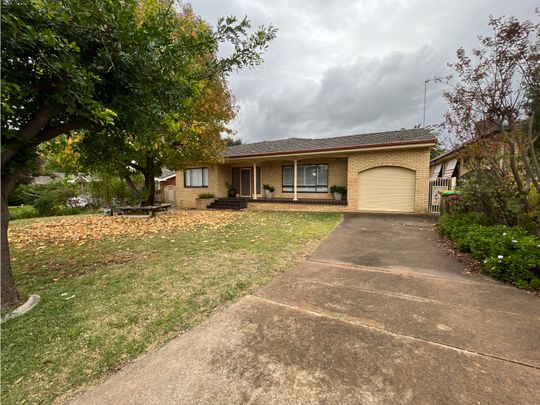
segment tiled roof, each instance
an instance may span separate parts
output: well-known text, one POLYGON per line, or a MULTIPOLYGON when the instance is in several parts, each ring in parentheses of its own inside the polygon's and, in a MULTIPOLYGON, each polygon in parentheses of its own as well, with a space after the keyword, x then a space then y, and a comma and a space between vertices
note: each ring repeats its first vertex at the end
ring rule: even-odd
POLYGON ((176 172, 168 169, 169 168, 162 167, 162 173, 157 179, 161 181, 162 180, 169 178, 176 174, 176 172))
POLYGON ((461 145, 457 147, 441 154, 442 155, 437 156, 434 158, 430 160, 430 164, 438 163, 441 160, 443 160, 448 157, 454 154, 464 148, 464 147, 465 146, 461 145))
POLYGON ((367 148, 377 146, 389 146, 393 145, 406 144, 436 142, 435 138, 433 134, 427 130, 418 128, 414 129, 362 134, 328 138, 318 138, 314 139, 304 138, 292 138, 241 145, 231 147, 224 153, 224 157, 231 158, 238 157, 296 153, 367 148))

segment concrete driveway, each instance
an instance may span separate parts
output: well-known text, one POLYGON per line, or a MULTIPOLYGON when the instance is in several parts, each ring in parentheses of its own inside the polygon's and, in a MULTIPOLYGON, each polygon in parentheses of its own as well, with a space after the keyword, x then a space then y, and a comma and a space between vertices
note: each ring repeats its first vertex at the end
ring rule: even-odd
POLYGON ((190 332, 177 338, 158 350, 140 359, 77 398, 74 403, 85 404, 251 403, 262 404, 284 403, 410 404, 534 404, 540 397, 540 302, 531 295, 481 276, 466 275, 461 265, 445 255, 438 243, 430 218, 416 216, 347 214, 344 221, 307 261, 276 279, 256 295, 246 297, 190 332))

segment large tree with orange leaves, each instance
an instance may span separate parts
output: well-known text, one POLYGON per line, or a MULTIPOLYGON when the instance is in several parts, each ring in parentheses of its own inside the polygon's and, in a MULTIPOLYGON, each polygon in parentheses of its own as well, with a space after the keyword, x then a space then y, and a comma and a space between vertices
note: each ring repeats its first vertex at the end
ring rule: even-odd
POLYGON ((214 30, 188 7, 177 4, 174 0, 41 0, 2 0, 2 112, 1 241, 1 306, 6 307, 15 304, 19 298, 12 277, 7 233, 9 218, 7 198, 20 176, 35 159, 39 145, 57 137, 77 131, 82 138, 80 148, 82 160, 88 157, 116 169, 123 152, 128 159, 122 163, 137 170, 146 165, 147 178, 150 166, 174 161, 172 148, 164 153, 160 145, 175 145, 182 162, 191 158, 217 154, 219 147, 216 134, 232 116, 232 105, 225 81, 226 75, 234 69, 254 66, 261 62, 261 54, 275 34, 275 29, 262 27, 250 34, 250 21, 229 17, 221 19, 214 30), (223 42, 230 43, 232 51, 228 57, 218 57, 218 45, 223 42), (212 94, 226 102, 218 108, 212 105, 212 94), (111 153, 117 145, 127 147, 114 157, 111 153))

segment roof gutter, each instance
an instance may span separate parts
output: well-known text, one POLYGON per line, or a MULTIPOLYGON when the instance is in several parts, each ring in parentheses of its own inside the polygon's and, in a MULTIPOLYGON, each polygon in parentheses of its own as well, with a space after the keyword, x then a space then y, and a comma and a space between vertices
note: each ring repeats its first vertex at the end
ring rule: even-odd
POLYGON ((225 159, 231 160, 238 159, 247 159, 257 157, 273 157, 297 155, 314 155, 331 152, 335 152, 342 153, 368 150, 391 149, 398 149, 408 147, 433 146, 437 144, 436 138, 431 140, 413 141, 364 145, 342 147, 319 149, 310 149, 294 151, 276 152, 230 156, 225 156, 225 159))
POLYGON ((169 175, 165 177, 160 178, 158 177, 154 178, 158 181, 161 182, 166 181, 176 176, 176 173, 169 175))

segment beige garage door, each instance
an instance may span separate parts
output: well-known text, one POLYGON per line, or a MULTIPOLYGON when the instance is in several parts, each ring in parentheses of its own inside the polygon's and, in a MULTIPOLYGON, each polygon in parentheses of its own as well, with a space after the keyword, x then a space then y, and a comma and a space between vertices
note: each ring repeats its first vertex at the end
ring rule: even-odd
POLYGON ((364 211, 384 211, 413 212, 415 199, 415 172, 404 168, 394 167, 377 167, 359 173, 358 180, 358 191, 359 195, 358 204, 358 209, 364 211))

